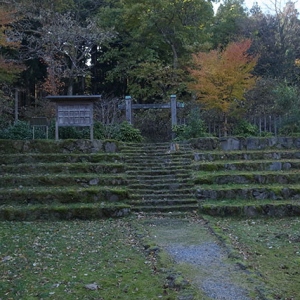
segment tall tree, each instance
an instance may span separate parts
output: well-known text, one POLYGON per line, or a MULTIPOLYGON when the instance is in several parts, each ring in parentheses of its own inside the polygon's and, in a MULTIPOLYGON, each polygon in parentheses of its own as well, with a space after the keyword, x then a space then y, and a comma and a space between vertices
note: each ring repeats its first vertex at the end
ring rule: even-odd
POLYGON ((16 59, 16 54, 20 45, 15 41, 11 39, 7 36, 7 32, 12 23, 15 21, 16 16, 14 11, 12 11, 10 7, 4 4, 0 5, 0 126, 7 125, 7 121, 12 120, 13 112, 13 97, 12 93, 13 89, 13 85, 22 71, 24 66, 16 59))
MULTIPOLYGON (((113 43, 109 44, 105 53, 103 62, 109 63, 111 67, 107 74, 110 80, 121 80, 120 84, 124 84, 124 91, 132 82, 135 86, 138 81, 133 81, 129 74, 136 68, 142 71, 142 65, 146 63, 150 65, 157 63, 157 68, 163 67, 176 69, 181 67, 182 60, 192 51, 199 51, 202 45, 208 38, 208 33, 206 28, 211 21, 213 14, 212 6, 210 2, 203 0, 192 0, 188 1, 180 0, 173 0, 169 1, 161 0, 148 0, 138 1, 130 0, 120 1, 107 0, 99 13, 99 23, 107 28, 114 27, 117 33, 113 43)), ((173 79, 176 81, 175 71, 173 79)))
POLYGON ((255 70, 256 74, 260 76, 266 76, 278 79, 289 79, 287 80, 294 83, 298 80, 299 70, 295 62, 295 61, 300 58, 300 24, 298 12, 292 2, 288 2, 285 7, 281 9, 278 5, 278 1, 274 1, 275 9, 274 15, 267 14, 267 15, 256 9, 251 11, 252 13, 245 29, 246 34, 253 39, 252 51, 261 54, 255 70))
POLYGON ((58 81, 65 81, 68 95, 73 94, 73 90, 74 84, 77 79, 88 75, 91 67, 89 63, 91 56, 91 51, 97 46, 101 45, 104 39, 109 37, 110 33, 102 31, 93 20, 87 20, 84 25, 75 19, 71 13, 60 13, 47 10, 42 10, 38 15, 34 15, 24 19, 18 23, 18 28, 14 31, 15 35, 23 41, 22 52, 23 58, 27 60, 31 60, 38 57, 47 67, 48 79, 47 86, 56 90, 58 81))
POLYGON ((193 67, 188 70, 193 78, 190 88, 196 92, 199 101, 204 105, 205 109, 213 109, 219 111, 224 116, 224 135, 227 135, 228 128, 227 127, 228 116, 234 113, 239 104, 245 99, 244 95, 246 91, 255 85, 256 78, 251 74, 257 62, 257 57, 250 56, 247 52, 252 44, 250 39, 239 42, 231 42, 223 51, 213 50, 207 53, 201 52, 193 55, 193 67))
POLYGON ((219 46, 224 47, 230 42, 236 41, 238 39, 243 35, 242 28, 243 28, 243 24, 248 18, 246 9, 244 6, 244 0, 225 0, 219 5, 218 9, 214 18, 214 23, 211 29, 212 33, 212 41, 215 48, 219 46))
POLYGON ((19 45, 16 41, 12 40, 7 36, 6 32, 11 23, 15 20, 14 12, 9 10, 4 6, 0 6, 0 82, 2 83, 4 82, 11 83, 15 80, 17 76, 22 70, 22 66, 18 62, 18 61, 14 59, 14 51, 18 50, 19 45))

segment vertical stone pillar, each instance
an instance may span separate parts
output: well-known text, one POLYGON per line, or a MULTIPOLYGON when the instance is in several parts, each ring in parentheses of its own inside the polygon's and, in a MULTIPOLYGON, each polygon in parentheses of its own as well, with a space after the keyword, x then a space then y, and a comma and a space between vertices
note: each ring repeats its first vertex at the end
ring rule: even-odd
MULTIPOLYGON (((177 125, 177 106, 176 95, 172 95, 170 96, 171 116, 171 122, 172 128, 176 125, 177 125)), ((173 140, 175 137, 175 131, 174 133, 172 129, 172 138, 173 140)))
POLYGON ((15 91, 15 96, 14 111, 14 123, 16 124, 18 120, 18 116, 19 102, 19 92, 17 88, 15 91))
POLYGON ((125 98, 125 102, 126 108, 125 106, 126 114, 126 119, 131 125, 132 123, 132 100, 131 96, 126 96, 125 98))

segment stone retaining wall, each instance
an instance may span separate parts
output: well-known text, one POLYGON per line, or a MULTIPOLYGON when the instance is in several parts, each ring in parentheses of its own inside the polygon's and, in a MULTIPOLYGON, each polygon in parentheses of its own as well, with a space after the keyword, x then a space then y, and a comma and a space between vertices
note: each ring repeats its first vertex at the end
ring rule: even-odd
MULTIPOLYGON (((120 145, 117 141, 109 140, 102 141, 100 140, 60 140, 56 141, 52 140, 0 140, 0 154, 7 153, 42 153, 90 153, 103 152, 112 153, 120 151, 120 145)), ((300 149, 300 137, 278 137, 264 138, 252 137, 248 138, 228 137, 224 138, 203 138, 193 139, 188 141, 195 150, 204 150, 208 151, 219 150, 227 151, 242 150, 282 149, 300 149)))
POLYGON ((36 153, 91 153, 104 152, 113 153, 119 151, 119 145, 116 141, 86 140, 60 140, 56 141, 52 140, 0 140, 0 154, 36 153))
POLYGON ((246 138, 232 137, 222 138, 202 138, 194 139, 190 140, 191 145, 194 149, 201 150, 209 150, 207 151, 218 150, 230 151, 239 150, 252 150, 275 149, 300 149, 300 137, 274 137, 266 138, 252 137, 246 138))

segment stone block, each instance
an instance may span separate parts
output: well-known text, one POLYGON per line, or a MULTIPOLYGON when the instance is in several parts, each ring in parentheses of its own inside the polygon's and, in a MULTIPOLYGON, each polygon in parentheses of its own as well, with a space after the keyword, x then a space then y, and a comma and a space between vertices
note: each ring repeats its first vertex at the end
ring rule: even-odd
POLYGON ((223 151, 227 151, 240 150, 241 148, 241 144, 239 139, 231 137, 227 137, 229 138, 220 138, 220 146, 223 151))

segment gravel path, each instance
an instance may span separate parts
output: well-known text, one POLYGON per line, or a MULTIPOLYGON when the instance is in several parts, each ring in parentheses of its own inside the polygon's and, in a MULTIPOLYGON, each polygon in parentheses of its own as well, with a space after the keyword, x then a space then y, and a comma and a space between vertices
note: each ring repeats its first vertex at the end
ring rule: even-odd
POLYGON ((227 253, 219 244, 217 240, 201 222, 196 223, 192 223, 186 220, 168 218, 170 219, 155 219, 147 222, 151 232, 156 241, 158 246, 168 252, 178 265, 184 265, 191 270, 190 274, 183 274, 188 276, 194 285, 198 287, 205 295, 209 299, 232 300, 251 300, 247 288, 247 274, 243 271, 235 264, 229 262, 227 253))

